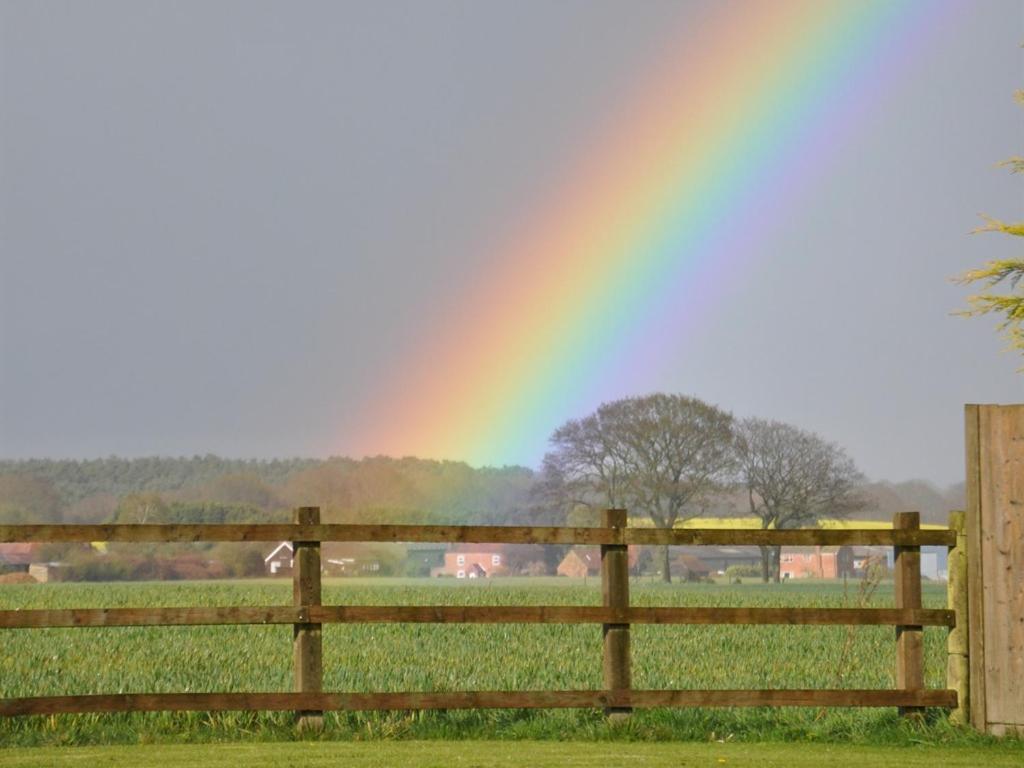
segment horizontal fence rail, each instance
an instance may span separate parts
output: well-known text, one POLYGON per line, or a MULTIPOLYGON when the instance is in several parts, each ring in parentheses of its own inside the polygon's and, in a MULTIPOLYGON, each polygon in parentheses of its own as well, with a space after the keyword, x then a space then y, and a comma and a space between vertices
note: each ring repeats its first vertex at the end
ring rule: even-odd
POLYGON ((244 524, 12 525, 0 526, 0 542, 196 542, 205 541, 294 543, 293 605, 250 607, 87 608, 0 610, 0 629, 231 625, 293 625, 295 692, 116 694, 0 698, 0 716, 137 711, 200 710, 289 710, 298 713, 300 725, 319 727, 324 711, 495 708, 601 708, 611 716, 627 715, 634 708, 665 707, 815 706, 896 707, 908 715, 925 707, 958 707, 958 691, 924 688, 921 630, 926 626, 954 628, 963 624, 962 610, 923 609, 921 602, 919 553, 921 545, 957 546, 957 530, 921 530, 917 513, 898 513, 892 529, 801 529, 797 530, 628 528, 625 510, 605 510, 601 527, 349 525, 320 524, 318 508, 300 508, 290 524, 244 524), (596 624, 602 625, 604 690, 562 691, 360 692, 323 692, 322 625, 363 623, 596 624), (399 542, 600 545, 602 606, 374 606, 321 604, 320 542, 399 542), (631 685, 630 628, 632 624, 701 625, 892 625, 896 632, 896 690, 636 690, 631 685), (891 608, 707 607, 646 607, 629 605, 628 545, 840 546, 856 544, 894 546, 896 565, 896 606, 891 608))
POLYGON ((905 625, 953 627, 955 623, 954 611, 943 609, 836 608, 634 607, 621 611, 598 606, 305 606, 170 608, 31 609, 0 611, 0 628, 128 627, 133 626, 259 625, 310 623, 324 624, 399 623, 548 624, 584 624, 593 623, 685 625, 737 624, 742 625, 905 625))
POLYGON ((243 693, 119 694, 0 699, 0 716, 47 715, 62 713, 103 713, 133 711, 328 711, 515 708, 520 709, 584 708, 726 707, 793 706, 872 707, 905 706, 951 707, 955 704, 955 692, 942 690, 905 691, 837 689, 785 690, 724 690, 536 691, 481 691, 370 693, 243 693))
POLYGON ((235 524, 126 524, 118 525, 0 525, 0 542, 133 542, 144 543, 167 542, 365 542, 623 545, 720 545, 809 546, 875 545, 882 546, 955 546, 957 534, 951 530, 828 529, 761 530, 757 529, 674 529, 595 527, 559 528, 555 527, 477 526, 235 524))

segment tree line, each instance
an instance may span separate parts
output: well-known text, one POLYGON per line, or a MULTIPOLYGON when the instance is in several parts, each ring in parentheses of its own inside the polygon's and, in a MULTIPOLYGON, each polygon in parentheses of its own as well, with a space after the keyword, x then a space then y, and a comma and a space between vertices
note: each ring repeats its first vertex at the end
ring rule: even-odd
MULTIPOLYGON (((678 522, 704 513, 718 495, 740 488, 746 497, 747 510, 766 530, 814 526, 821 517, 843 517, 872 504, 860 490, 864 477, 842 448, 810 432, 785 423, 755 418, 736 420, 730 413, 696 398, 671 394, 655 394, 609 402, 584 418, 570 420, 556 430, 551 439, 552 449, 544 459, 540 492, 571 515, 580 508, 621 507, 650 519, 657 528, 672 528, 678 522)), ((779 547, 761 547, 763 580, 779 580, 779 547)), ((671 579, 669 547, 661 547, 661 577, 668 583, 671 579)))
MULTIPOLYGON (((408 458, 233 460, 218 457, 0 461, 0 522, 145 522, 286 522, 293 506, 317 505, 328 522, 597 525, 597 511, 608 506, 627 508, 633 517, 669 528, 693 516, 731 517, 754 516, 765 529, 814 525, 820 517, 864 516, 885 517, 898 510, 920 509, 927 520, 944 520, 948 510, 962 506, 962 487, 946 494, 924 483, 868 484, 842 448, 796 426, 763 419, 738 419, 714 405, 684 395, 658 394, 606 403, 587 416, 568 421, 552 433, 549 451, 538 471, 523 467, 475 468, 461 462, 408 458)), ((762 549, 762 572, 765 579, 778 576, 779 551, 762 549)), ((671 579, 667 550, 660 553, 662 578, 671 579)), ((256 566, 251 555, 244 567, 256 566)))

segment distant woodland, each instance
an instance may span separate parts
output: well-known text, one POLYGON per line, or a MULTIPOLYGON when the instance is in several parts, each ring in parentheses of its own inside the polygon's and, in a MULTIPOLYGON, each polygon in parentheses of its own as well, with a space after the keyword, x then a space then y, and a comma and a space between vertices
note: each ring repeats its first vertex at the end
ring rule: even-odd
MULTIPOLYGON (((0 461, 0 523, 62 523, 289 522, 291 508, 306 505, 320 506, 324 522, 368 522, 389 523, 598 525, 598 509, 567 502, 564 494, 551 494, 549 476, 520 466, 475 469, 464 463, 407 458, 236 460, 211 455, 188 458, 0 461)), ((61 562, 62 579, 95 581, 250 577, 265 575, 266 544, 177 544, 145 545, 112 543, 97 550, 86 545, 47 544, 39 554, 41 561, 61 562)), ((944 521, 949 510, 962 506, 962 488, 940 490, 924 482, 872 483, 859 489, 868 506, 852 517, 889 518, 894 511, 918 509, 926 521, 944 521)), ((426 576, 430 563, 410 556, 403 545, 347 545, 344 555, 375 563, 381 574, 426 576)), ((749 514, 746 490, 723 488, 683 515, 732 517, 749 514)), ((565 548, 536 547, 520 556, 542 562, 544 572, 553 572, 565 548)), ((537 563, 523 561, 523 568, 537 568, 537 563)))
MULTIPOLYGON (((204 522, 287 521, 292 506, 320 505, 326 522, 369 522, 479 524, 564 524, 571 515, 579 522, 580 512, 566 509, 542 492, 542 476, 525 467, 473 468, 465 463, 408 458, 235 460, 210 455, 187 458, 109 458, 83 461, 38 459, 0 462, 0 523, 58 522, 81 523, 115 522, 204 522)), ((888 519, 896 511, 919 510, 925 522, 945 522, 949 511, 964 506, 962 483, 942 490, 924 481, 866 483, 861 489, 869 504, 851 517, 863 519, 888 519)), ((691 512, 705 516, 735 517, 747 514, 744 492, 724 490, 691 512)))

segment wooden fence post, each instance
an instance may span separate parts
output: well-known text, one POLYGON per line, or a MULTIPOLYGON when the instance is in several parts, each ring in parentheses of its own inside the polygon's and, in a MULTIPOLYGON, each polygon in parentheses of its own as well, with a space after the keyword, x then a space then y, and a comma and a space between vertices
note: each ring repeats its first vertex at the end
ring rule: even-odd
MULTIPOLYGON (((630 623, 604 623, 603 628, 603 678, 605 690, 611 692, 629 692, 631 688, 630 623)), ((628 547, 624 544, 601 545, 601 566, 603 603, 605 607, 624 613, 629 610, 629 576, 628 547)), ((603 511, 602 526, 624 531, 627 525, 627 511, 623 509, 608 509, 603 511)), ((615 720, 625 719, 632 711, 632 707, 605 707, 605 714, 615 720)))
MULTIPOLYGON (((896 625, 896 685, 897 689, 917 691, 924 689, 923 642, 922 626, 896 625)), ((895 608, 922 609, 920 546, 895 546, 895 608)), ((895 515, 893 526, 895 530, 917 530, 920 526, 920 516, 918 512, 902 512, 895 515)), ((900 715, 910 715, 924 712, 922 707, 899 707, 900 715)))
MULTIPOLYGON (((322 663, 322 625, 318 623, 295 623, 293 628, 294 674, 294 688, 297 693, 322 693, 323 668, 322 663)), ((322 605, 320 542, 294 541, 293 546, 293 606, 303 608, 322 605)), ((323 713, 318 711, 298 711, 296 715, 299 730, 320 730, 323 726, 323 713)), ((302 507, 293 511, 293 522, 302 525, 320 525, 320 511, 318 507, 302 507)))
POLYGON ((957 707, 950 712, 950 720, 957 725, 966 725, 970 723, 969 709, 970 705, 969 638, 966 521, 964 511, 950 512, 949 528, 957 533, 956 545, 948 550, 947 607, 955 613, 955 625, 949 632, 947 646, 947 688, 957 692, 957 707))

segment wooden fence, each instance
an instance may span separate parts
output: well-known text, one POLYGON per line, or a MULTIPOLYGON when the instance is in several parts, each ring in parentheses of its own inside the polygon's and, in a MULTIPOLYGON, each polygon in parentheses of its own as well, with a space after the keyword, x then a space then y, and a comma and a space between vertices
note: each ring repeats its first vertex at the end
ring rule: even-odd
POLYGON ((969 595, 963 595, 969 618, 956 633, 956 647, 951 646, 950 668, 966 686, 969 678, 969 706, 964 702, 974 728, 997 736, 1015 732, 1024 736, 1024 404, 1012 405, 967 405, 965 409, 967 489, 966 529, 969 554, 965 570, 969 584, 969 595))
MULTIPOLYGON (((961 697, 955 689, 927 689, 924 685, 922 630, 925 626, 957 627, 963 623, 966 601, 950 598, 951 609, 923 609, 921 599, 920 547, 925 544, 964 548, 954 529, 921 530, 917 513, 898 513, 892 530, 812 529, 789 530, 629 529, 625 510, 606 510, 599 528, 468 526, 320 525, 319 508, 300 508, 290 525, 45 525, 0 526, 0 542, 92 542, 293 541, 294 551, 292 606, 0 610, 0 628, 160 626, 226 624, 291 624, 294 638, 294 692, 228 693, 103 694, 0 699, 0 715, 179 710, 295 710, 302 724, 316 726, 323 711, 489 708, 602 708, 610 715, 623 715, 634 708, 706 706, 815 706, 898 707, 905 714, 927 707, 956 708, 961 697), (323 692, 322 626, 327 623, 594 623, 603 625, 603 690, 358 693, 323 692), (602 606, 382 606, 322 605, 320 543, 327 541, 601 545, 602 606), (631 682, 630 627, 634 624, 855 625, 894 625, 896 688, 876 690, 825 689, 723 690, 637 690, 631 682), (892 545, 895 549, 895 604, 893 608, 641 607, 630 606, 627 545, 892 545)), ((967 589, 960 578, 950 580, 953 592, 967 589)))

